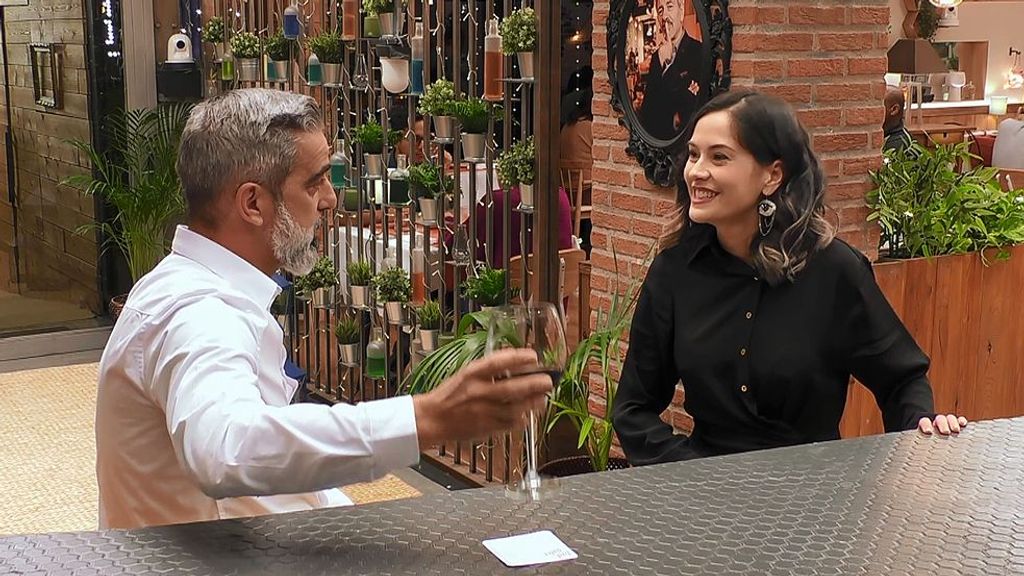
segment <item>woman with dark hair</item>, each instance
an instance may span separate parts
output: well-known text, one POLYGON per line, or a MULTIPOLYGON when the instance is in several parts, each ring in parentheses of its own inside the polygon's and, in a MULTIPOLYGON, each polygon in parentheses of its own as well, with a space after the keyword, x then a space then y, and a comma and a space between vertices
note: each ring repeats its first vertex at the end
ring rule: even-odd
POLYGON ((825 216, 825 180, 805 131, 786 102, 756 92, 732 90, 717 97, 703 107, 690 123, 687 157, 676 201, 678 213, 641 288, 613 413, 615 428, 629 461, 639 465, 837 439, 851 373, 874 393, 888 431, 918 428, 925 433, 955 433, 968 423, 963 417, 934 414, 932 392, 926 375, 930 363, 894 312, 877 285, 868 259, 838 238, 825 216), (678 381, 685 387, 685 409, 695 420, 691 437, 679 436, 659 417, 671 402, 678 381))

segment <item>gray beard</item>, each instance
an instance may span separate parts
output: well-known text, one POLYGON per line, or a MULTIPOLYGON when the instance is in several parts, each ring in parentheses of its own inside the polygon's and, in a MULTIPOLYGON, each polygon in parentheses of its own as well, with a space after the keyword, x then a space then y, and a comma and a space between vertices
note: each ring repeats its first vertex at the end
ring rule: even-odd
POLYGON ((302 276, 308 274, 312 269, 319 256, 313 243, 317 226, 313 226, 308 230, 304 230, 296 223, 282 201, 276 204, 277 215, 273 229, 271 238, 274 255, 282 269, 294 275, 302 276))

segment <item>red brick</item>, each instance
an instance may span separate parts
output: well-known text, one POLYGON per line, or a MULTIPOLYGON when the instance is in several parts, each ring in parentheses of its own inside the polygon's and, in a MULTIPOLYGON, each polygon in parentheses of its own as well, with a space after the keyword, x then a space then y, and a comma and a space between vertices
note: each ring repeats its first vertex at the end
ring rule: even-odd
POLYGON ((759 86, 758 89, 762 92, 776 96, 791 103, 810 103, 812 95, 812 86, 808 84, 788 84, 782 84, 770 86, 759 86))
POLYGON ((845 158, 842 160, 843 164, 843 173, 846 175, 853 175, 866 174, 870 171, 878 170, 881 166, 883 156, 879 153, 869 156, 850 158, 845 158))
POLYGON ((603 55, 593 54, 592 57, 592 66, 594 70, 608 70, 608 61, 607 54, 603 55))
POLYGON ((613 115, 613 111, 609 100, 602 98, 594 98, 592 101, 592 114, 595 116, 604 116, 608 117, 613 115))
POLYGON ((842 208, 839 213, 839 226, 841 230, 852 228, 862 228, 867 221, 867 217, 872 210, 866 206, 842 208))
POLYGON ((612 91, 611 85, 606 77, 602 75, 596 75, 593 79, 593 87, 595 95, 599 94, 604 95, 610 95, 612 91))
POLYGON ((633 230, 635 235, 654 239, 658 239, 663 234, 665 227, 661 220, 658 221, 645 219, 635 219, 633 223, 633 230))
POLYGON ((843 111, 837 108, 825 109, 813 109, 798 110, 797 113, 799 119, 804 126, 808 128, 819 127, 836 127, 841 126, 843 111))
POLYGON ((884 115, 884 108, 880 105, 867 107, 848 108, 844 110, 845 124, 849 126, 881 126, 884 115))
POLYGON ((592 12, 592 22, 595 28, 599 26, 603 27, 606 24, 609 11, 607 8, 597 8, 596 4, 592 12))
POLYGON ((841 201, 856 200, 863 200, 865 194, 870 188, 870 184, 864 181, 858 181, 839 184, 830 184, 827 189, 827 203, 831 205, 841 201))
POLYGON ((592 214, 594 226, 606 229, 627 232, 632 232, 632 222, 630 217, 619 214, 616 214, 604 211, 598 211, 592 214))
POLYGON ((671 199, 660 199, 654 202, 654 214, 670 215, 675 214, 676 206, 674 195, 671 199))
POLYGON ((807 33, 753 33, 751 34, 740 34, 735 37, 733 43, 733 48, 736 53, 743 53, 785 51, 793 52, 810 50, 813 45, 813 34, 807 33))
POLYGON ((624 141, 621 145, 617 144, 610 147, 610 159, 614 162, 627 165, 635 165, 635 160, 626 151, 625 144, 624 141))
POLYGON ((864 133, 842 133, 838 134, 816 134, 812 136, 814 150, 819 153, 863 149, 868 145, 869 141, 868 135, 864 133))
POLYGON ((644 257, 651 251, 651 241, 636 240, 628 237, 620 236, 612 239, 612 241, 615 251, 620 255, 625 255, 637 257, 644 257))
POLYGON ((825 176, 830 178, 840 176, 842 163, 840 159, 825 159, 821 161, 821 166, 825 176))
POLYGON ((595 144, 592 148, 592 157, 595 162, 602 161, 610 160, 610 151, 611 149, 609 145, 599 144, 595 144))
POLYGON ((787 64, 788 77, 812 77, 835 76, 843 76, 845 69, 845 62, 843 58, 829 58, 825 59, 790 59, 787 64))
POLYGON ((819 105, 838 102, 861 101, 872 99, 872 83, 866 83, 852 84, 847 82, 827 84, 819 84, 814 86, 815 102, 819 105))
POLYGON ((888 69, 888 59, 884 56, 876 57, 848 58, 848 70, 850 75, 874 75, 880 77, 886 73, 888 69))
POLYGON ((845 24, 846 14, 845 8, 839 7, 794 6, 789 6, 789 24, 830 25, 845 24))
POLYGON ((592 132, 594 140, 601 139, 607 139, 624 140, 629 136, 624 128, 617 123, 605 122, 594 122, 592 126, 592 132))
POLYGON ((734 26, 738 26, 751 25, 756 23, 757 15, 757 8, 753 6, 745 6, 731 8, 729 15, 734 26))
POLYGON ((621 170, 609 169, 605 168, 595 167, 592 172, 593 178, 602 182, 613 185, 624 186, 630 186, 632 181, 629 173, 621 170))
POLYGON ((849 7, 850 24, 881 24, 888 25, 890 22, 890 11, 888 7, 882 6, 875 7, 859 6, 859 7, 849 7))
POLYGON ((757 24, 783 24, 787 21, 785 8, 781 6, 775 6, 773 7, 759 7, 757 14, 757 24))
POLYGON ((779 81, 785 77, 785 61, 781 59, 761 60, 734 60, 732 64, 732 72, 735 77, 739 77, 759 79, 766 79, 772 81, 779 81))
POLYGON ((820 33, 818 36, 818 49, 824 51, 851 51, 866 50, 875 47, 875 35, 871 32, 862 32, 858 33, 820 33))
MULTIPOLYGON (((612 191, 610 205, 615 208, 628 211, 648 214, 652 213, 653 203, 649 195, 642 195, 623 192, 616 192, 612 191)), ((599 177, 595 174, 595 178, 599 177)))

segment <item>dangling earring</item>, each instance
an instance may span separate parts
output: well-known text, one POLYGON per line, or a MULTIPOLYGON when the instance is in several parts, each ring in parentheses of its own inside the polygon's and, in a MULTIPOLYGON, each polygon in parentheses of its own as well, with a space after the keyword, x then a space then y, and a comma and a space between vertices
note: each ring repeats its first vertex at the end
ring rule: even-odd
POLYGON ((766 197, 761 200, 758 205, 759 225, 760 233, 762 237, 767 237, 773 228, 777 207, 775 203, 766 197))

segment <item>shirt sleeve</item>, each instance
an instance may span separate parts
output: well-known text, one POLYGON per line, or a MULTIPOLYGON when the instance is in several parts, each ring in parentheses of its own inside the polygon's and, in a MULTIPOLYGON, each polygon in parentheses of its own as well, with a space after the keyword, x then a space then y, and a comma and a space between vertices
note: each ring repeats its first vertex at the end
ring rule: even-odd
POLYGON ((873 393, 883 416, 884 427, 887 432, 914 429, 920 417, 934 417, 934 409, 932 391, 927 376, 930 362, 896 314, 876 282, 871 264, 859 253, 859 265, 854 277, 851 301, 841 304, 848 312, 843 332, 845 353, 850 372, 873 393))
POLYGON ((395 468, 415 464, 420 456, 412 398, 408 396, 353 405, 300 404, 274 407, 263 402, 258 385, 258 340, 251 322, 247 322, 243 313, 216 298, 208 298, 178 310, 151 354, 153 395, 165 410, 167 428, 179 462, 207 495, 217 498, 309 492, 377 478, 395 468))
POLYGON ((671 402, 678 379, 672 358, 673 336, 673 315, 670 278, 665 274, 667 266, 664 257, 658 257, 652 265, 641 288, 630 331, 629 346, 623 366, 613 410, 613 424, 625 454, 633 465, 641 465, 680 460, 688 456, 686 437, 675 435, 671 426, 662 420, 660 416, 671 402))

